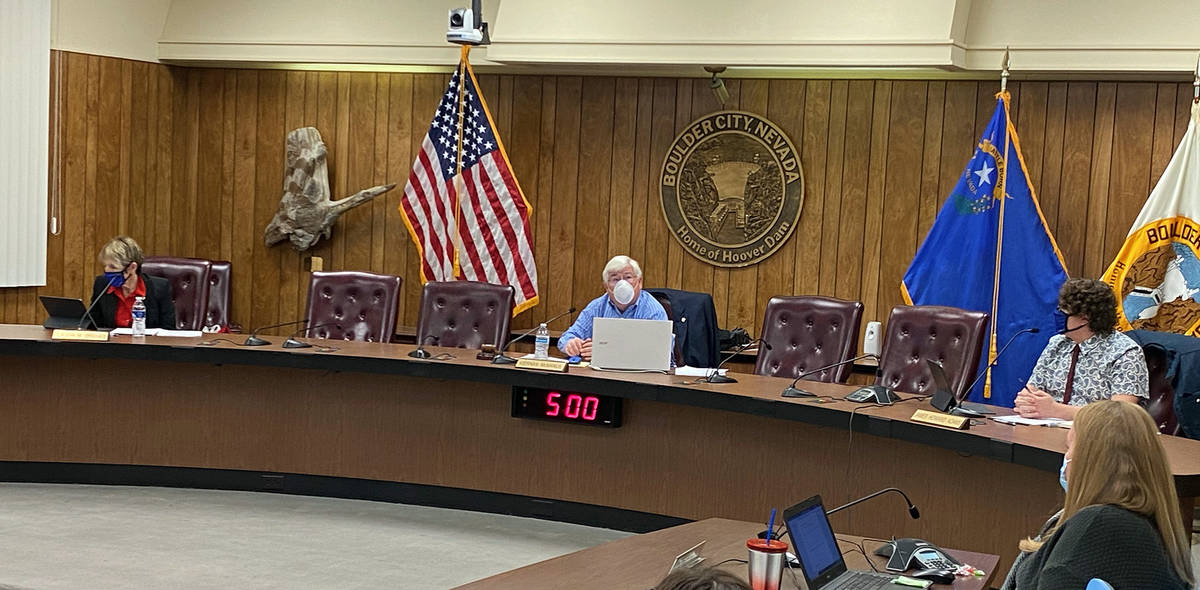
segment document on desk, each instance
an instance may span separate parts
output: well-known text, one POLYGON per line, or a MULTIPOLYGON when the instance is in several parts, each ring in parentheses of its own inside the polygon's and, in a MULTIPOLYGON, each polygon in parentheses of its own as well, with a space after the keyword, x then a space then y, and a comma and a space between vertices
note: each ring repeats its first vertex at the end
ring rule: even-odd
MULTIPOLYGON (((675 375, 678 376, 701 377, 708 377, 713 373, 714 369, 710 368, 697 368, 688 366, 679 366, 675 368, 675 375)), ((725 376, 729 369, 717 369, 716 371, 720 376, 725 376)))
POLYGON ((1013 425, 1020 425, 1043 426, 1065 428, 1070 429, 1074 422, 1055 418, 1047 418, 1043 419, 1029 418, 1013 415, 1011 416, 998 416, 991 418, 996 422, 1013 425))
MULTIPOLYGON (((178 337, 200 337, 204 335, 202 331, 188 330, 172 330, 166 329, 150 328, 145 331, 145 336, 178 337)), ((132 335, 132 328, 116 328, 110 332, 114 335, 132 335)))

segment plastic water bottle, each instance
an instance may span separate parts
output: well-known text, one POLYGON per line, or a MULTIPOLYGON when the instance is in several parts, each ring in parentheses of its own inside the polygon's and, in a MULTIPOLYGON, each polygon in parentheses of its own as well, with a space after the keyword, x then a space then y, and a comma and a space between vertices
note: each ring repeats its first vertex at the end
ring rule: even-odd
POLYGON ((540 359, 548 359, 549 333, 545 323, 541 323, 538 328, 535 338, 535 358, 540 359))
POLYGON ((132 317, 132 335, 135 337, 144 337, 146 332, 146 307, 144 303, 144 297, 136 297, 131 313, 132 317))

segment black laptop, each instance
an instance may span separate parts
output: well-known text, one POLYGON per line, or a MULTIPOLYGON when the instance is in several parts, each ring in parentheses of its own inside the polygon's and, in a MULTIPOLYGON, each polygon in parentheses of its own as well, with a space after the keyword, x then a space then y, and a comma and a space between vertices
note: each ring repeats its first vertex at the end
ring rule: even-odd
POLYGON ((87 310, 81 299, 73 298, 46 296, 39 296, 41 303, 48 315, 42 326, 49 329, 88 329, 96 327, 90 316, 86 320, 82 320, 87 310))
POLYGON ((787 509, 784 514, 785 524, 795 553, 798 557, 808 590, 870 590, 879 589, 898 590, 906 587, 891 582, 897 575, 853 570, 848 570, 829 523, 820 496, 816 495, 787 509))

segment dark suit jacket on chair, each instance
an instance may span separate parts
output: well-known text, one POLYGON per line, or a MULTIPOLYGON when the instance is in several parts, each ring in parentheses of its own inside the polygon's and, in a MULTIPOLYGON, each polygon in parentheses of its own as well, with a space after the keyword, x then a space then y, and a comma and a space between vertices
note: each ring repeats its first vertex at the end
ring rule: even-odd
MULTIPOLYGON (((148 275, 141 275, 141 280, 145 281, 146 293, 144 302, 147 308, 146 328, 159 328, 176 329, 175 313, 170 282, 166 279, 148 275)), ((94 283, 91 301, 100 298, 91 314, 96 326, 102 328, 115 328, 115 315, 119 302, 118 297, 110 293, 104 293, 108 281, 102 276, 97 276, 94 283)))
POLYGON ((681 362, 694 367, 715 367, 720 361, 719 348, 717 342, 717 322, 714 303, 710 294, 663 288, 655 288, 645 290, 657 297, 661 295, 668 299, 671 307, 670 317, 673 322, 677 349, 681 356, 681 362))

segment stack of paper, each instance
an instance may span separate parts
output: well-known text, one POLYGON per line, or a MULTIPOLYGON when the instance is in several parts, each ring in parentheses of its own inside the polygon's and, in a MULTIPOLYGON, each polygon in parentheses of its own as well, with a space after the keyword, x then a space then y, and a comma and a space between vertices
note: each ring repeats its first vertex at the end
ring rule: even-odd
POLYGON ((999 416, 992 418, 996 422, 1013 425, 1027 425, 1046 426, 1066 428, 1072 428, 1072 422, 1056 418, 1045 418, 1041 419, 1035 418, 1027 418, 1015 415, 1009 416, 999 416))

